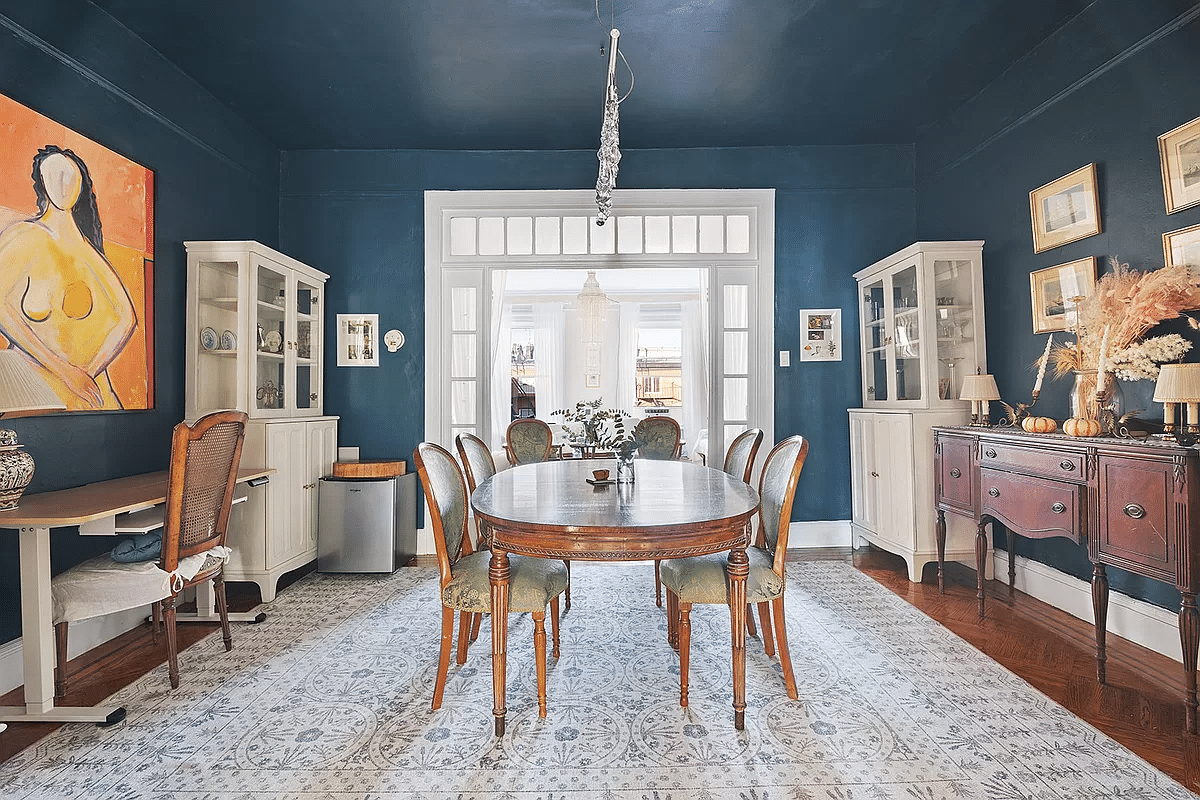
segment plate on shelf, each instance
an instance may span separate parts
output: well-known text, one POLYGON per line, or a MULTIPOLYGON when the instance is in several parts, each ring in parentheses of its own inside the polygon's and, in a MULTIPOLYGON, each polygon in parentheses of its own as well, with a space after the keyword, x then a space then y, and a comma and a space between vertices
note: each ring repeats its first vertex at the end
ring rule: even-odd
POLYGON ((614 479, 598 480, 590 478, 586 478, 586 482, 594 486, 606 486, 615 484, 616 482, 614 479))
POLYGON ((220 343, 220 349, 225 350, 236 350, 237 344, 237 340, 235 335, 231 330, 226 330, 221 334, 220 343))
POLYGON ((205 350, 213 350, 217 348, 219 343, 218 336, 215 330, 211 327, 206 327, 201 330, 200 339, 201 346, 205 350))
POLYGON ((265 332, 263 339, 266 351, 277 353, 282 351, 282 337, 279 331, 273 330, 265 332))

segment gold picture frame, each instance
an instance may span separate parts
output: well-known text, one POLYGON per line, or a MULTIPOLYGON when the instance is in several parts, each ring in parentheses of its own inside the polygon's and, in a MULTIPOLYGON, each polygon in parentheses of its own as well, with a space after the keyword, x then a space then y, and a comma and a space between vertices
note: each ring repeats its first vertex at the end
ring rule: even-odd
POLYGON ((1079 299, 1091 296, 1096 286, 1096 258, 1092 256, 1032 272, 1030 279, 1033 332, 1037 334, 1069 330, 1075 322, 1074 307, 1079 299))
POLYGON ((1180 265, 1186 265, 1194 282, 1200 285, 1200 224, 1185 228, 1167 232, 1162 235, 1164 254, 1164 264, 1168 267, 1180 265))
POLYGON ((1200 203, 1200 117, 1158 137, 1165 205, 1168 214, 1187 208, 1200 203))
POLYGON ((1092 163, 1030 192, 1030 202, 1034 252, 1039 253, 1101 232, 1095 164, 1092 163))

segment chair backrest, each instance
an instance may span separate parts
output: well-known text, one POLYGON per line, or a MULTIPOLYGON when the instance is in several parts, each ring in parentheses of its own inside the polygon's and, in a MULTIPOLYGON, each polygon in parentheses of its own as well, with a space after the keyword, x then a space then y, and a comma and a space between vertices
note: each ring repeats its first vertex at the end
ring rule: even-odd
POLYGON ((795 435, 782 441, 771 450, 764 464, 760 480, 760 534, 766 548, 774 557, 773 570, 782 577, 786 551, 789 525, 796 486, 807 456, 808 442, 801 436, 795 435))
POLYGON ((645 459, 666 460, 677 458, 680 450, 681 432, 679 424, 670 416, 651 416, 643 419, 635 427, 635 434, 642 442, 637 452, 645 459))
POLYGON ((739 478, 746 483, 750 482, 753 466, 764 435, 761 429, 751 428, 741 433, 731 442, 724 461, 723 471, 728 474, 739 478))
POLYGON ((422 442, 414 449, 414 459, 423 488, 432 521, 435 546, 443 586, 451 578, 450 568, 458 559, 467 541, 468 495, 462 472, 452 454, 444 448, 434 443, 422 442))
POLYGON ((495 462, 489 449, 484 441, 470 433, 461 433, 456 438, 456 448, 460 456, 469 490, 473 492, 479 484, 496 474, 495 462))
POLYGON ((509 461, 514 465, 542 462, 549 460, 553 442, 553 434, 547 422, 534 418, 523 418, 511 421, 506 432, 506 439, 509 461))
POLYGON ((205 552, 224 543, 248 417, 242 411, 221 411, 206 415, 191 425, 181 422, 173 429, 164 513, 161 565, 168 572, 175 571, 181 558, 205 552))

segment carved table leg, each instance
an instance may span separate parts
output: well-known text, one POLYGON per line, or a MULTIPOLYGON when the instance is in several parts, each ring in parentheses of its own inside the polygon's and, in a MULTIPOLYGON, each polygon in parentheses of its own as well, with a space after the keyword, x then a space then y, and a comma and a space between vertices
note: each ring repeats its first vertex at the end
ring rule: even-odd
POLYGON ((728 557, 729 593, 729 603, 731 618, 733 697, 733 706, 735 713, 735 729, 744 730, 746 659, 746 630, 745 625, 746 603, 746 581, 749 570, 749 561, 744 548, 739 547, 731 550, 728 557))
POLYGON ((1093 571, 1092 586, 1092 597, 1096 643, 1096 666, 1098 682, 1102 684, 1106 683, 1106 636, 1107 614, 1109 598, 1109 583, 1107 577, 1105 564, 1095 562, 1093 571))
POLYGON ((1197 680, 1196 675, 1198 646, 1200 646, 1200 612, 1197 608, 1195 592, 1182 592, 1179 626, 1185 675, 1186 694, 1185 699, 1186 727, 1187 732, 1193 734, 1197 733, 1197 680))
POLYGON ((1015 594, 1015 547, 1017 540, 1017 534, 1009 530, 1007 534, 1008 560, 1008 570, 1009 584, 1008 588, 1010 597, 1015 594))
POLYGON ((495 736, 503 736, 505 731, 506 699, 506 656, 508 593, 510 572, 508 555, 505 551, 493 548, 489 569, 492 599, 492 659, 495 729, 495 736))
POLYGON ((981 518, 977 525, 977 532, 975 544, 977 571, 977 589, 978 615, 982 618, 985 614, 985 565, 987 549, 987 541, 986 522, 981 518))
POLYGON ((946 522, 944 510, 939 508, 937 512, 937 517, 935 525, 935 535, 938 558, 937 563, 938 585, 940 593, 945 594, 944 581, 944 567, 946 536, 946 522))

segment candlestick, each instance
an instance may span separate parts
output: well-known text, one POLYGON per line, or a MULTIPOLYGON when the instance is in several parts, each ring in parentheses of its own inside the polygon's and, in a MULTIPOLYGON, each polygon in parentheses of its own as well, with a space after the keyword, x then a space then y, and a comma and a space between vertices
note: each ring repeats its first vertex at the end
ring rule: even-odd
POLYGON ((1048 338, 1044 352, 1041 360, 1033 392, 1034 399, 1039 395, 1042 385, 1047 366, 1053 340, 1053 333, 1048 338))
POLYGON ((1106 325, 1103 331, 1098 362, 1098 372, 1101 376, 1107 371, 1106 366, 1110 326, 1106 325))

